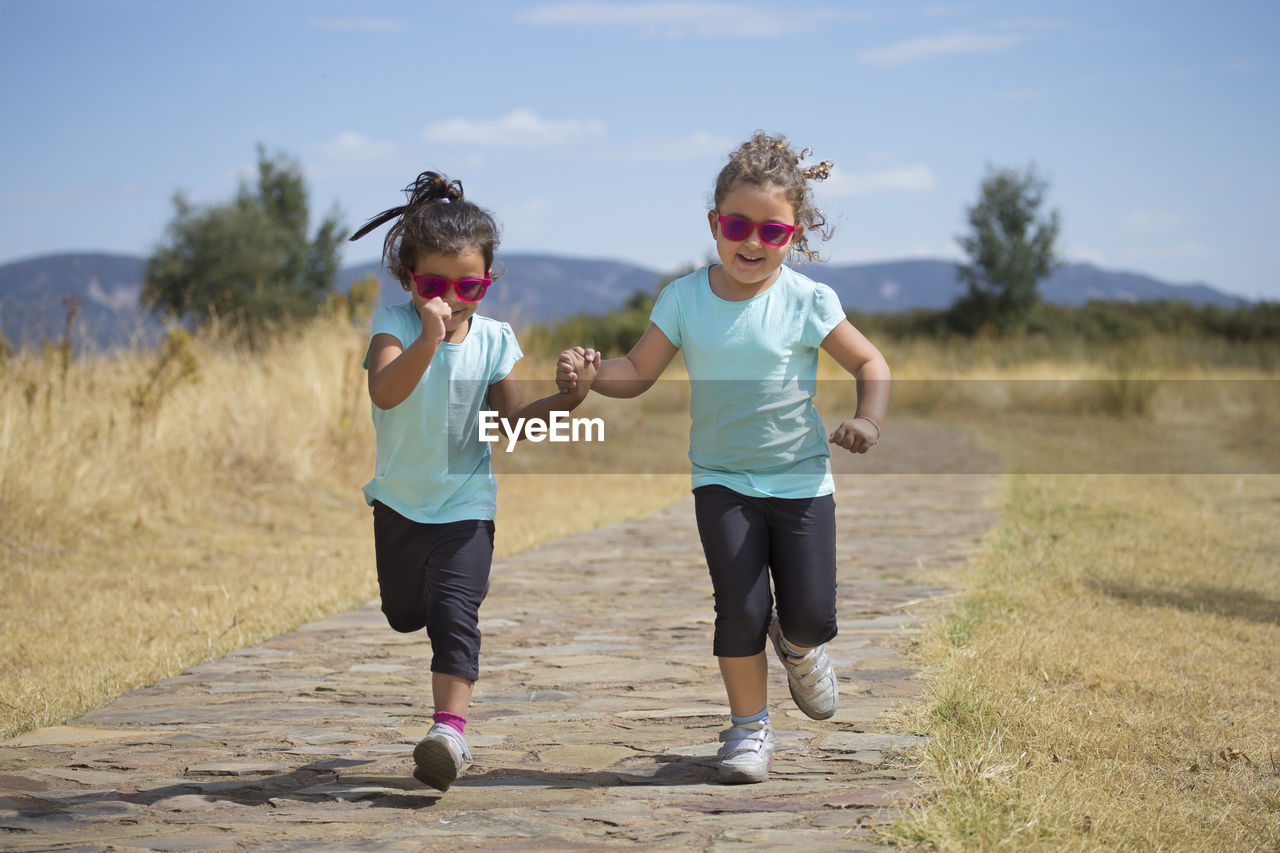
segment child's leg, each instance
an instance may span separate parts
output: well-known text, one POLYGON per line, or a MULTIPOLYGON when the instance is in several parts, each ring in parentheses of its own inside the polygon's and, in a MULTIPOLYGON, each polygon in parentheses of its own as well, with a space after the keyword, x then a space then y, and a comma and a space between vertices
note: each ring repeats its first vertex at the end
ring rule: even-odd
POLYGON ((778 615, 783 637, 796 651, 802 652, 830 641, 837 635, 836 602, 836 534, 833 496, 825 495, 810 499, 775 499, 770 501, 769 536, 769 562, 771 566, 778 615))
POLYGON ((765 644, 772 603, 768 567, 768 531, 766 521, 755 500, 720 486, 704 486, 694 490, 697 522, 714 589, 716 618, 713 650, 719 661, 732 713, 739 716, 753 715, 767 705, 765 644))
POLYGON ((448 789, 471 756, 464 736, 467 712, 478 671, 480 644, 478 610, 486 592, 493 551, 493 522, 478 520, 435 525, 435 536, 425 564, 427 631, 432 643, 432 688, 435 711, 432 727, 414 750, 415 778, 442 791, 448 789))
POLYGON ((375 502, 373 509, 376 562, 382 612, 386 617, 391 628, 398 632, 408 633, 422 629, 426 623, 426 606, 427 594, 425 564, 431 541, 430 525, 424 525, 406 518, 380 502, 375 502))
POLYGON ((728 698, 731 714, 736 716, 745 717, 756 713, 767 706, 767 660, 765 652, 761 652, 755 655, 747 657, 718 657, 718 663, 728 698))
POLYGON ((775 743, 767 706, 767 662, 763 651, 772 609, 768 567, 769 534, 762 501, 719 486, 706 486, 694 490, 698 527, 714 588, 716 614, 714 647, 730 704, 731 725, 720 734, 721 745, 717 753, 719 779, 726 783, 756 783, 766 781, 773 762, 775 743))
POLYGON ((780 660, 787 671, 789 691, 800 710, 812 719, 829 719, 838 707, 838 682, 824 644, 836 635, 836 589, 834 499, 828 494, 811 500, 771 500, 771 562, 779 615, 769 632, 780 660))
POLYGON ((469 706, 475 681, 441 672, 432 672, 432 691, 434 708, 438 711, 443 711, 464 717, 469 706))
POLYGON ((437 709, 463 713, 470 700, 472 684, 478 678, 481 635, 478 625, 478 612, 488 581, 492 558, 494 526, 491 521, 477 520, 434 525, 438 528, 425 564, 426 605, 426 629, 432 645, 433 690, 439 688, 436 693, 437 709), (441 702, 455 707, 441 708, 441 702))

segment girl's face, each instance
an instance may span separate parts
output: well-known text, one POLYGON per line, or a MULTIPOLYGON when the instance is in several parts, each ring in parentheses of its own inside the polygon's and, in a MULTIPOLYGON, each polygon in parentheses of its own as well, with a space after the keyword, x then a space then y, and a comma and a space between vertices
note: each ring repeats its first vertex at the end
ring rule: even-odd
POLYGON ((752 227, 745 239, 734 241, 724 236, 719 216, 735 216, 757 223, 775 222, 795 226, 795 212, 791 203, 775 188, 739 183, 726 194, 718 208, 709 213, 709 222, 722 265, 725 288, 730 299, 746 299, 761 293, 773 284, 794 240, 801 234, 804 226, 796 226, 794 231, 781 245, 773 246, 762 241, 759 227, 752 227))
MULTIPOLYGON (((486 278, 491 273, 485 266, 484 257, 478 249, 468 248, 457 254, 421 253, 416 257, 412 271, 420 276, 431 275, 453 280, 467 278, 486 278)), ((464 337, 469 327, 468 321, 481 303, 463 300, 458 295, 455 286, 450 286, 443 295, 435 298, 442 299, 451 310, 451 315, 445 324, 447 341, 456 343, 464 337)), ((418 291, 417 287, 411 283, 410 290, 415 308, 420 310, 427 300, 418 291)))

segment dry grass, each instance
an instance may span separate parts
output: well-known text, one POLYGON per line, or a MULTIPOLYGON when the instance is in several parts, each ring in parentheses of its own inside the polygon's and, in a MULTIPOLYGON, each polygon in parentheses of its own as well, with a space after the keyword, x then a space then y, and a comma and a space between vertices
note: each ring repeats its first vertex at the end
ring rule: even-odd
MULTIPOLYGON (((372 472, 373 436, 361 362, 366 339, 341 322, 325 322, 254 356, 214 341, 176 339, 167 359, 160 352, 127 352, 71 363, 65 369, 56 351, 15 357, 0 365, 0 551, 0 737, 62 721, 126 691, 180 671, 185 667, 376 596, 370 516, 358 489, 372 472)), ((687 476, 566 474, 547 479, 500 472, 499 556, 538 542, 664 505, 687 493, 687 476)), ((531 358, 520 364, 525 376, 552 375, 553 362, 531 358)))
MULTIPOLYGON (((940 850, 1280 850, 1280 554, 1280 479, 1273 475, 1124 475, 1090 474, 1009 477, 1002 523, 959 580, 965 594, 916 651, 928 667, 932 700, 906 716, 906 726, 933 735, 923 760, 933 795, 891 829, 894 840, 940 850)), ((1063 457, 1086 461, 1089 471, 1123 470, 1142 447, 1156 441, 1175 453, 1199 454, 1210 471, 1277 470, 1272 436, 1263 433, 1252 409, 1218 424, 1239 440, 1207 447, 1198 432, 1174 429, 1184 405, 1171 399, 1143 420, 1028 413, 961 424, 982 432, 1016 470, 1053 470, 1063 457)))

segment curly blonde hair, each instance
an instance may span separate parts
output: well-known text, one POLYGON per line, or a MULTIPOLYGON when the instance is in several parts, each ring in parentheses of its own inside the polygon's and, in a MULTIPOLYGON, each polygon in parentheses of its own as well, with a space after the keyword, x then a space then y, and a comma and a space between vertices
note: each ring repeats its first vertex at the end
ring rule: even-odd
POLYGON ((809 247, 808 238, 811 233, 818 233, 823 241, 830 238, 831 230, 822 212, 814 206, 809 181, 823 181, 829 176, 833 161, 824 161, 802 169, 799 163, 813 152, 808 147, 796 153, 786 135, 771 136, 757 130, 752 137, 729 156, 729 160, 717 177, 713 199, 717 208, 733 188, 740 184, 776 188, 793 206, 796 223, 804 226, 804 230, 792 243, 790 251, 808 261, 822 260, 817 251, 809 247))

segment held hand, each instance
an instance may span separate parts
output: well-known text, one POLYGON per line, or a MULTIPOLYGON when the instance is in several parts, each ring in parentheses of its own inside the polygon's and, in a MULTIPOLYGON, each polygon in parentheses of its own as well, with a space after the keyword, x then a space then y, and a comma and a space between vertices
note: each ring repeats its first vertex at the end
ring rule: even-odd
POLYGON ((873 447, 878 441, 879 433, 877 426, 867 418, 859 417, 843 421, 839 426, 829 437, 829 443, 834 444, 854 453, 865 453, 873 447))
POLYGON ((600 362, 600 353, 591 348, 587 348, 584 353, 584 362, 579 372, 578 383, 584 394, 589 390, 596 377, 600 362))
POLYGON ((445 339, 447 333, 445 323, 451 317, 452 312, 448 304, 440 297, 433 297, 422 304, 419 308, 419 312, 423 330, 422 335, 433 343, 438 344, 445 339))
POLYGON ((600 354, 592 349, 576 346, 561 353, 557 362, 556 379, 558 390, 564 394, 570 394, 580 389, 583 398, 593 381, 600 362, 600 354))

